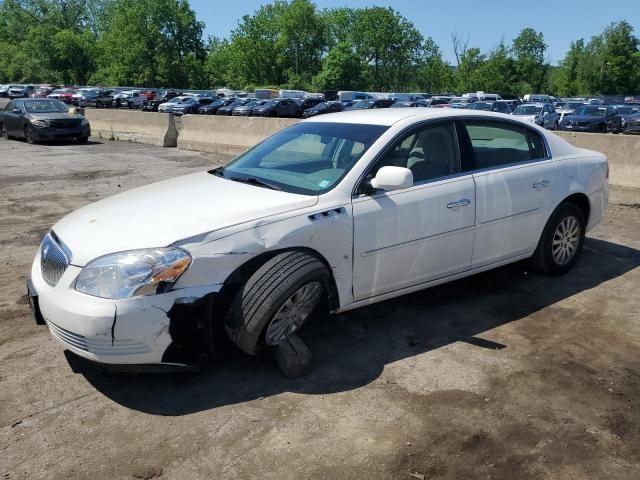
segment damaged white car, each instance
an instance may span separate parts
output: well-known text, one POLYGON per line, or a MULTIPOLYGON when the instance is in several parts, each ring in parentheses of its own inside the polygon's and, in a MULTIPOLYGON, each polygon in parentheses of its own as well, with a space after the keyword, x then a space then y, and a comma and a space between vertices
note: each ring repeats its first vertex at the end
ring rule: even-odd
POLYGON ((388 109, 330 114, 298 123, 270 137, 221 168, 145 186, 81 208, 56 223, 43 240, 33 264, 28 289, 34 315, 64 347, 81 356, 105 365, 159 368, 192 368, 211 352, 216 331, 226 332, 234 343, 249 355, 278 344, 298 330, 323 301, 334 312, 346 311, 527 258, 540 270, 549 274, 563 273, 573 266, 581 250, 585 233, 602 219, 608 195, 608 164, 601 153, 578 149, 538 126, 507 115, 459 110, 388 109))

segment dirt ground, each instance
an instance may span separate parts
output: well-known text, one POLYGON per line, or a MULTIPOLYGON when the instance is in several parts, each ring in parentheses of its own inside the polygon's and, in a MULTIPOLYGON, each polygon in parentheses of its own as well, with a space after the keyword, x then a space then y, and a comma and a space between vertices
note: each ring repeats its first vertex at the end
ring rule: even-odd
POLYGON ((315 368, 310 376, 292 381, 282 377, 270 356, 250 358, 232 351, 201 373, 185 375, 108 376, 92 365, 67 354, 31 319, 25 299, 25 279, 42 234, 60 217, 79 206, 149 182, 204 169, 222 161, 204 154, 124 143, 63 144, 30 146, 23 142, 0 140, 0 327, 0 473, 2 479, 317 479, 639 479, 640 469, 640 190, 613 188, 606 221, 589 234, 579 265, 564 277, 547 278, 532 273, 521 263, 342 315, 313 322, 300 335, 314 352, 315 368))

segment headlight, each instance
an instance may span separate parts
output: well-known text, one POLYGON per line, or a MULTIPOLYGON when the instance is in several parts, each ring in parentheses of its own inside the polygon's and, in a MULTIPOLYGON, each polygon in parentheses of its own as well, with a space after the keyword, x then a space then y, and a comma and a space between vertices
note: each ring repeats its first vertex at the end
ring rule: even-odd
POLYGON ((33 119, 35 120, 31 120, 31 124, 36 127, 38 127, 45 128, 50 126, 49 122, 48 120, 40 119, 33 119))
POLYGON ((92 261, 83 268, 76 280, 75 289, 80 292, 97 297, 113 299, 123 299, 132 297, 152 295, 167 292, 189 266, 191 262, 191 256, 184 250, 177 248, 159 248, 155 249, 127 251, 104 256, 92 261))

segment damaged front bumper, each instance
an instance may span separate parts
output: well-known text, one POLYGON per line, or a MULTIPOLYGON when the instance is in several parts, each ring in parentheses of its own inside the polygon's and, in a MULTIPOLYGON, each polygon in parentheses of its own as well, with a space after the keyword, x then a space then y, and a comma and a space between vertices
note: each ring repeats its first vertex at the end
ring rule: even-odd
POLYGON ((118 370, 117 366, 145 365, 157 367, 161 370, 170 367, 182 367, 191 369, 201 363, 204 357, 212 353, 212 306, 215 295, 223 285, 212 285, 179 289, 162 294, 119 300, 113 300, 95 297, 78 292, 73 287, 81 268, 70 265, 55 286, 51 286, 42 278, 38 256, 32 268, 28 295, 36 320, 45 322, 53 338, 76 355, 118 370))

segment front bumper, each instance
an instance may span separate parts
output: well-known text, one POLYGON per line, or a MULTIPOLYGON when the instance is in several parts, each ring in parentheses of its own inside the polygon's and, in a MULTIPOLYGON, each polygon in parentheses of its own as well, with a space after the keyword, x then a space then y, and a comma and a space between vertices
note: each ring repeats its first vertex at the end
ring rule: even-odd
POLYGON ((42 276, 39 251, 32 267, 28 291, 36 323, 46 324, 53 338, 76 355, 107 366, 138 365, 191 366, 199 364, 205 355, 212 353, 212 333, 211 316, 213 300, 221 285, 185 288, 157 295, 121 300, 112 300, 95 297, 78 292, 74 288, 75 280, 82 268, 70 265, 55 286, 49 285, 42 276))
POLYGON ((567 131, 590 132, 600 132, 600 124, 576 125, 567 125, 565 124, 560 126, 561 130, 567 131))
POLYGON ((36 141, 48 141, 66 139, 90 137, 91 133, 90 125, 85 125, 85 126, 66 128, 42 127, 32 127, 32 135, 36 141))

